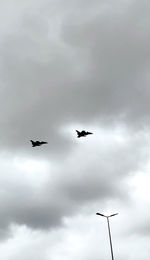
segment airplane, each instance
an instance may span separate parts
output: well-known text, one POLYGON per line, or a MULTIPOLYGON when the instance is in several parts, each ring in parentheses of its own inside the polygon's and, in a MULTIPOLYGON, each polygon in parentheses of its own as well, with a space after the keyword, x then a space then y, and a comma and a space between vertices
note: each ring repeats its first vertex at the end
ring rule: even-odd
POLYGON ((77 138, 84 137, 86 137, 86 135, 92 134, 94 134, 90 132, 86 132, 85 130, 83 130, 81 132, 77 130, 76 129, 77 134, 77 138))
POLYGON ((44 144, 47 144, 49 142, 40 141, 36 141, 30 140, 31 144, 32 142, 32 147, 40 146, 44 144))

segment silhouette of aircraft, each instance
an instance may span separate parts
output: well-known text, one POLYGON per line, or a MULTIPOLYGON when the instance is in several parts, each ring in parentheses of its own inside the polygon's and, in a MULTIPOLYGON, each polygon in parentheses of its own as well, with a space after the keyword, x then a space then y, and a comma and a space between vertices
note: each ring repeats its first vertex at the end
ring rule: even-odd
POLYGON ((40 141, 36 141, 30 140, 32 144, 32 147, 40 146, 44 144, 47 144, 49 142, 40 141))
POLYGON ((85 137, 90 134, 94 134, 93 133, 85 131, 86 130, 82 130, 81 132, 77 130, 76 129, 77 134, 77 138, 84 137, 85 137))

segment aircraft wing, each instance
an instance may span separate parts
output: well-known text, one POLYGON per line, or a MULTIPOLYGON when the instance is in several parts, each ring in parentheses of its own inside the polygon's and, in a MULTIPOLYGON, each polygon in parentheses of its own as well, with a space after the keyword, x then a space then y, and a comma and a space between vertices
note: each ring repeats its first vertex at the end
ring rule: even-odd
POLYGON ((75 131, 79 134, 81 133, 77 130, 75 131))

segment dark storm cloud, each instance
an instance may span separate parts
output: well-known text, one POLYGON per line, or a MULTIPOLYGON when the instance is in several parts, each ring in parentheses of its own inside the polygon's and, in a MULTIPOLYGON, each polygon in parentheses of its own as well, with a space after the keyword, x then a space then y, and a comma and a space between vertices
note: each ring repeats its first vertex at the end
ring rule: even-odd
MULTIPOLYGON (((63 34, 65 42, 74 49, 86 52, 90 60, 85 85, 82 86, 80 90, 80 96, 87 97, 85 108, 86 106, 88 112, 92 110, 97 115, 106 116, 112 116, 114 120, 120 119, 119 115, 123 121, 134 120, 135 122, 139 120, 144 124, 144 120, 148 117, 149 105, 149 87, 148 89, 149 79, 148 75, 149 71, 149 64, 150 50, 149 52, 150 35, 146 30, 149 26, 149 13, 143 8, 141 11, 141 5, 138 0, 137 6, 131 4, 129 9, 119 10, 119 11, 112 8, 112 12, 106 13, 102 15, 99 14, 91 18, 87 21, 82 15, 77 13, 67 19, 64 28, 64 34, 63 34)), ((146 4, 144 8, 148 8, 146 4)))
MULTIPOLYGON (((148 13, 145 14, 145 9, 141 10, 139 1, 136 6, 131 3, 128 8, 121 9, 109 8, 109 15, 107 12, 101 13, 100 7, 105 3, 102 1, 99 7, 99 11, 96 15, 87 7, 84 11, 83 5, 80 11, 73 11, 69 4, 65 11, 63 8, 60 17, 59 26, 54 26, 53 16, 48 16, 48 12, 33 11, 24 11, 23 16, 19 19, 18 24, 14 31, 4 38, 1 47, 1 78, 3 86, 1 93, 1 130, 3 137, 1 141, 1 146, 12 150, 16 147, 21 148, 27 140, 33 138, 46 139, 50 142, 49 149, 52 151, 64 151, 70 143, 58 134, 58 130, 61 126, 75 122, 89 122, 95 120, 104 122, 106 121, 113 122, 124 121, 128 123, 132 120, 131 124, 138 123, 143 127, 149 120, 148 112, 149 108, 148 68, 149 60, 149 50, 150 38, 146 30, 142 29, 149 27, 148 13)), ((93 8, 97 6, 97 1, 94 1, 93 8)), ((77 2, 77 10, 81 3, 77 2)), ((26 146, 23 150, 29 150, 26 146)))

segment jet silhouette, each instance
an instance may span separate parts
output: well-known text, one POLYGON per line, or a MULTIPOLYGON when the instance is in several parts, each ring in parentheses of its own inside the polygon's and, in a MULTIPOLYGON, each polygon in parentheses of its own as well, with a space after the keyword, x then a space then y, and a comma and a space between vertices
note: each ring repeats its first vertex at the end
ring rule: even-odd
POLYGON ((86 137, 86 135, 92 134, 94 134, 90 132, 86 132, 85 130, 83 130, 81 132, 77 130, 76 129, 77 134, 77 138, 84 137, 86 137))
POLYGON ((32 147, 40 146, 44 144, 47 144, 47 142, 41 141, 36 141, 30 140, 32 144, 32 147))

